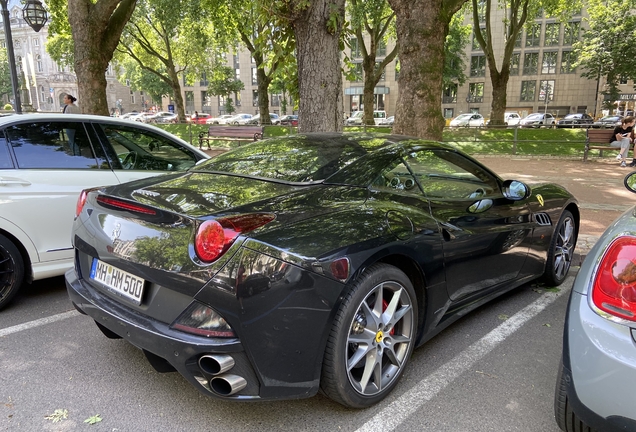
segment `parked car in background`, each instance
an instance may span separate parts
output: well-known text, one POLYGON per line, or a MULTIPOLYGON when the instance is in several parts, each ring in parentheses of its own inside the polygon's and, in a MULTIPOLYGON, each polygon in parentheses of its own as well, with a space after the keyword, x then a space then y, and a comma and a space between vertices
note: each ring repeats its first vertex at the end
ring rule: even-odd
POLYGON ((481 114, 477 113, 465 113, 459 115, 449 122, 451 127, 477 127, 484 126, 485 122, 484 118, 481 114))
MULTIPOLYGON (((593 431, 603 432, 636 431, 636 401, 634 390, 636 379, 636 257, 636 207, 632 207, 610 225, 587 255, 578 272, 571 291, 563 335, 563 353, 556 385, 554 404, 556 422, 562 430, 568 432, 593 431)), ((636 171, 626 176, 624 183, 628 190, 636 193, 636 171)))
MULTIPOLYGON (((521 116, 516 112, 505 112, 504 115, 504 125, 509 126, 514 126, 518 125, 521 119, 521 116)), ((486 123, 490 125, 490 120, 486 123)))
MULTIPOLYGON (((452 146, 398 135, 305 133, 257 141, 218 155, 185 173, 89 191, 79 203, 74 229, 76 268, 65 274, 70 301, 110 337, 121 337, 148 353, 150 363, 166 371, 171 365, 203 394, 226 400, 279 400, 313 396, 319 391, 346 407, 364 408, 381 402, 395 387, 409 363, 413 348, 439 336, 442 329, 498 296, 540 277, 549 287, 560 285, 567 277, 576 243, 580 211, 575 198, 562 186, 546 183, 531 187, 515 179, 506 180, 452 146)), ((129 351, 116 348, 111 353, 87 351, 84 356, 130 355, 129 351)))
POLYGON ((592 128, 607 128, 612 129, 622 124, 623 116, 617 115, 608 115, 610 116, 605 116, 598 120, 593 123, 592 128))
MULTIPOLYGON (((356 125, 362 125, 364 115, 364 111, 356 111, 345 121, 345 125, 351 126, 356 125)), ((386 118, 386 112, 382 110, 376 110, 373 112, 374 120, 374 124, 379 125, 382 120, 386 118)))
POLYGON ((280 125, 285 126, 298 126, 298 116, 296 115, 285 115, 280 118, 280 125))
MULTIPOLYGON (((243 123, 242 121, 239 121, 239 124, 246 124, 259 125, 261 124, 260 119, 260 114, 255 114, 249 119, 243 123)), ((272 125, 276 125, 280 123, 280 119, 278 115, 274 113, 269 113, 270 120, 270 124, 272 125)))
POLYGON ((171 134, 150 125, 104 116, 49 114, 38 113, 0 118, 0 185, 0 308, 5 307, 18 291, 22 282, 61 275, 73 265, 73 250, 71 244, 71 228, 75 206, 82 189, 115 184, 170 172, 183 171, 194 166, 198 161, 209 158, 206 154, 171 134))
POLYGON ((160 111, 151 116, 146 119, 148 123, 158 123, 162 124, 169 123, 174 123, 178 121, 178 115, 174 113, 160 111))
POLYGON ((555 119, 553 115, 549 113, 532 113, 520 120, 519 125, 522 127, 531 127, 535 128, 546 127, 551 127, 555 123, 555 119))
POLYGON ((218 117, 211 117, 207 119, 206 120, 206 124, 226 124, 228 120, 234 117, 234 115, 230 114, 223 114, 225 115, 221 115, 218 117))
POLYGON ((556 128, 570 128, 591 127, 594 122, 593 118, 587 114, 583 113, 571 113, 573 114, 568 114, 563 118, 556 122, 556 128))
POLYGON ((231 118, 226 121, 226 124, 235 125, 244 124, 248 121, 252 119, 253 115, 249 114, 242 113, 240 114, 236 114, 231 118))
POLYGON ((193 124, 206 124, 206 122, 210 117, 211 119, 211 115, 207 113, 198 113, 198 115, 193 113, 190 117, 189 115, 186 120, 192 123, 193 124))
POLYGON ((379 125, 392 126, 394 123, 394 116, 391 116, 381 120, 379 123, 379 125))

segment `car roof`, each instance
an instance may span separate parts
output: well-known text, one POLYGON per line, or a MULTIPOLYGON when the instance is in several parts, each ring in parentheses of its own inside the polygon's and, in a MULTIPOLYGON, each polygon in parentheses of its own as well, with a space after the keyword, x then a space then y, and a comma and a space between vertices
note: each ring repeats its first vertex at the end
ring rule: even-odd
POLYGON ((208 158, 208 155, 182 139, 158 127, 149 124, 138 122, 133 122, 109 116, 87 115, 81 114, 45 113, 37 113, 35 114, 15 114, 8 116, 0 117, 0 128, 16 124, 32 122, 61 121, 72 121, 97 122, 107 124, 131 126, 140 129, 144 129, 161 134, 168 135, 173 139, 179 141, 183 144, 187 145, 190 150, 196 151, 197 154, 202 155, 208 158))

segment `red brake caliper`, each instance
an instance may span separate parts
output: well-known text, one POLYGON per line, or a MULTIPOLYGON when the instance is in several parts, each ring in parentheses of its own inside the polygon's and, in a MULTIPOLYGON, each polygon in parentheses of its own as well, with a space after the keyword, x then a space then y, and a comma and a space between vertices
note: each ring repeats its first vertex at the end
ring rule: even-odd
MULTIPOLYGON (((387 309, 388 305, 388 303, 387 301, 383 299, 382 303, 383 305, 383 312, 387 309)), ((395 330, 393 327, 389 333, 390 335, 394 335, 395 330)))

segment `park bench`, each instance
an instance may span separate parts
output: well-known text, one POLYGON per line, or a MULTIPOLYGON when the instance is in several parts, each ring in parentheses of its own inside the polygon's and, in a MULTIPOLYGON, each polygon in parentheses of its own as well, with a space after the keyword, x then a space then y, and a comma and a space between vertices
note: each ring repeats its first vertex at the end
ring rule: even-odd
POLYGON ((610 146, 610 139, 613 135, 614 129, 595 129, 589 128, 587 130, 585 147, 584 152, 584 163, 588 158, 588 154, 589 150, 600 150, 600 156, 603 157, 603 151, 609 150, 614 151, 620 151, 620 147, 614 147, 610 146))
POLYGON ((207 143, 208 149, 210 149, 210 141, 220 140, 235 141, 256 141, 263 138, 263 132, 264 128, 261 126, 225 126, 213 125, 209 127, 207 134, 204 132, 199 133, 199 148, 201 149, 204 143, 207 143))

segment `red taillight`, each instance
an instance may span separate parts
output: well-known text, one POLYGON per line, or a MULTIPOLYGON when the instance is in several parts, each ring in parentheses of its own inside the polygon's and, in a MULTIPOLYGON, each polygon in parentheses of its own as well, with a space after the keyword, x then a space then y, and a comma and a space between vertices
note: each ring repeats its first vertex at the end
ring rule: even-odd
POLYGON ((636 237, 619 237, 610 244, 601 260, 592 288, 592 300, 595 306, 603 311, 615 316, 632 321, 636 321, 636 237))
POLYGON ((201 224, 198 229, 195 238, 195 252, 200 260, 207 263, 214 261, 226 251, 240 234, 249 232, 266 224, 275 219, 275 215, 271 214, 247 214, 221 218, 214 220, 208 220, 201 224))
POLYGON ((75 217, 76 218, 79 216, 86 202, 88 194, 88 190, 82 190, 78 198, 76 206, 75 217))
POLYGON ((119 209, 133 212, 151 215, 156 215, 156 211, 151 208, 131 202, 109 197, 101 195, 97 197, 97 202, 103 205, 105 205, 119 209))

